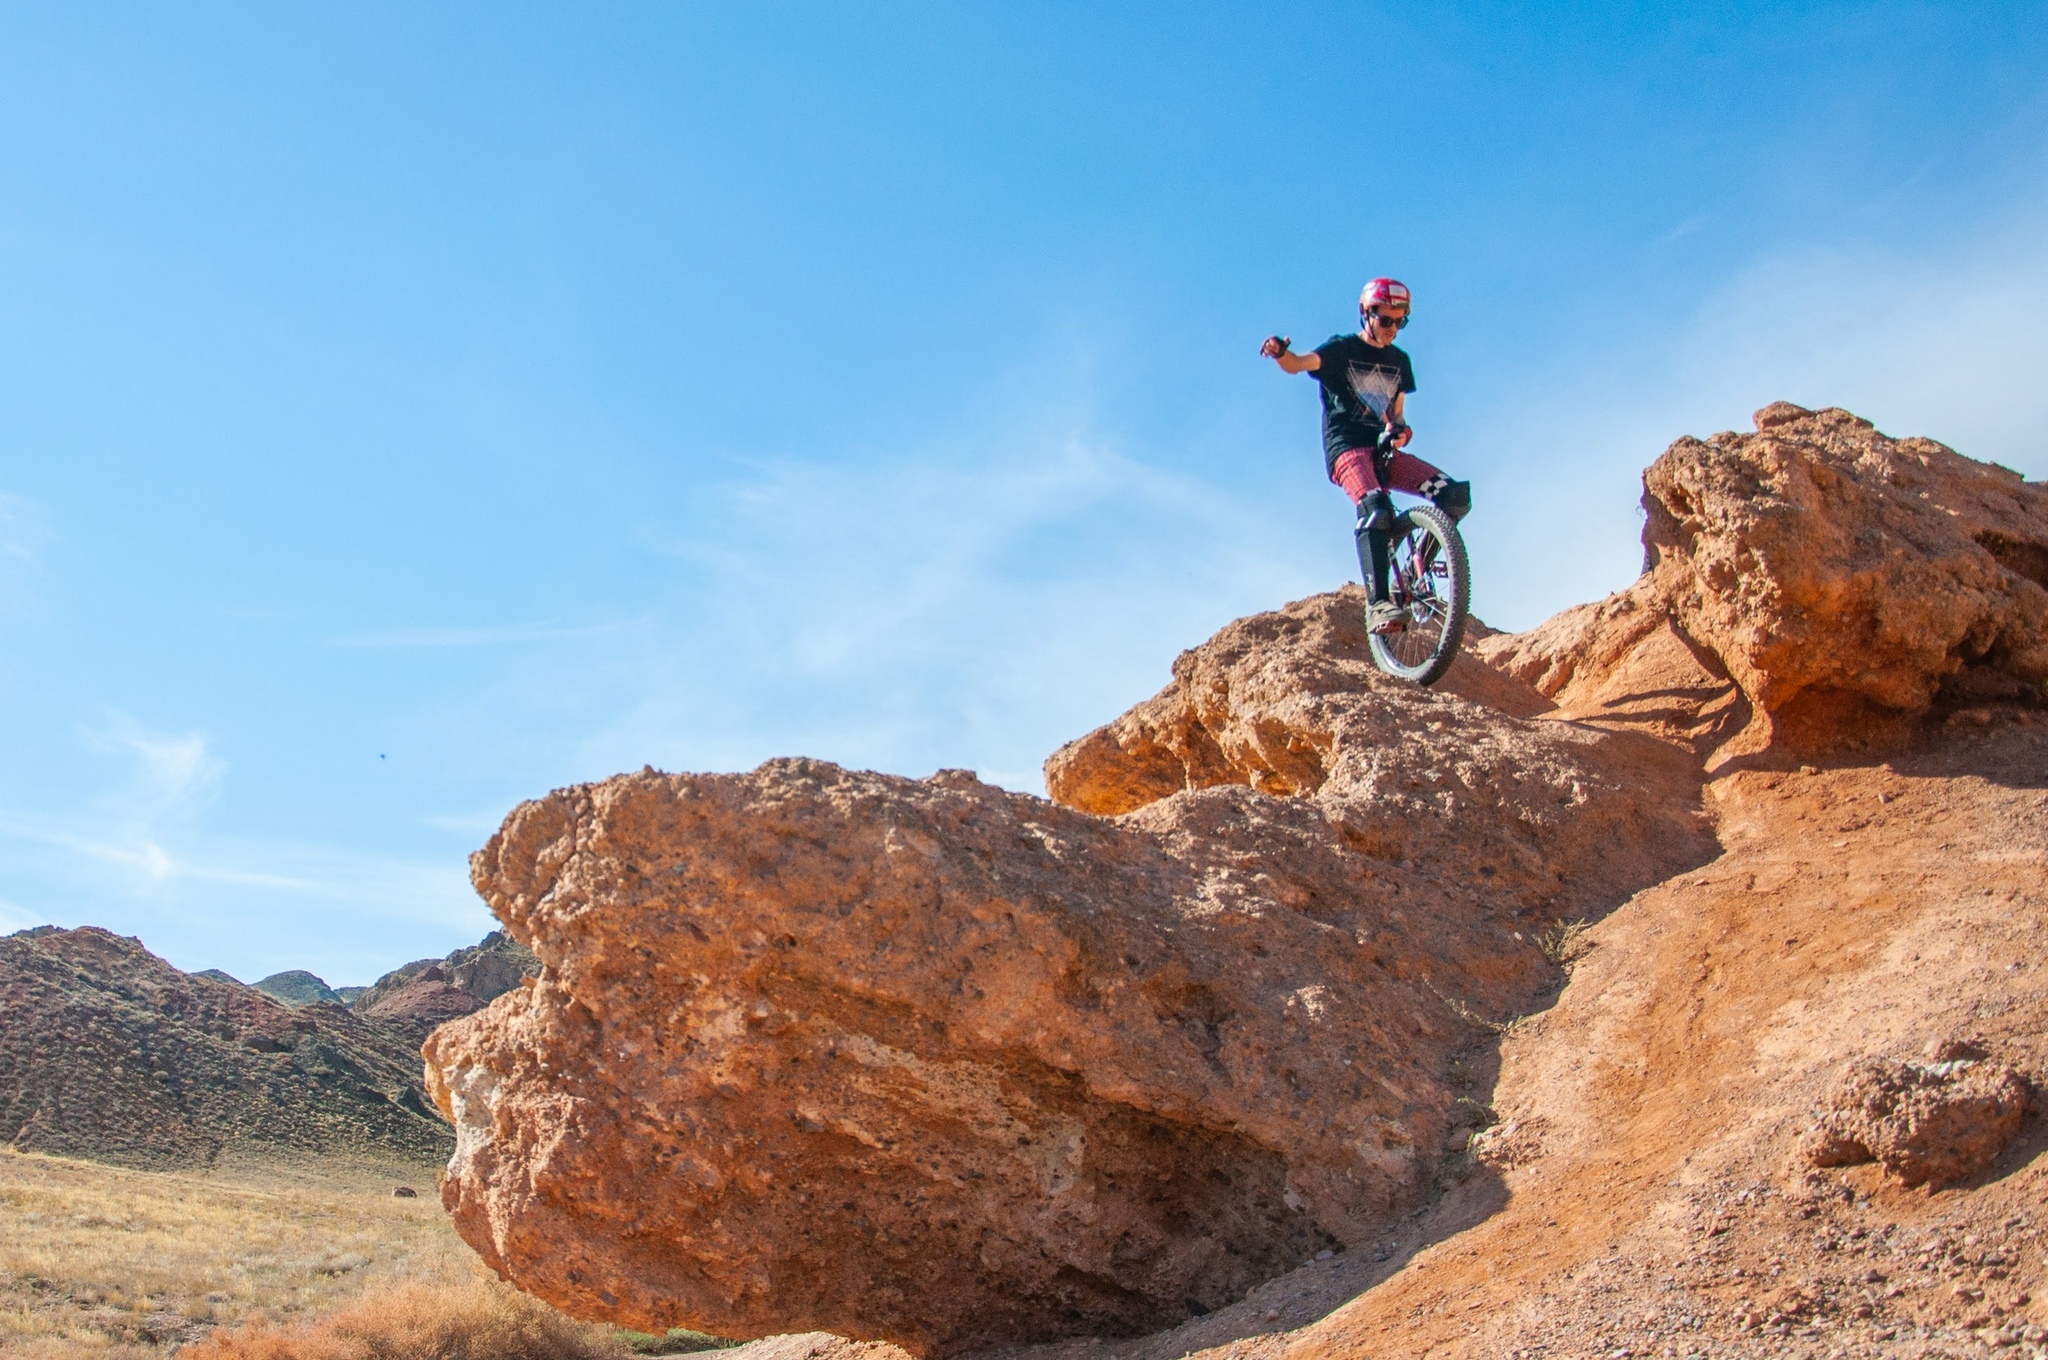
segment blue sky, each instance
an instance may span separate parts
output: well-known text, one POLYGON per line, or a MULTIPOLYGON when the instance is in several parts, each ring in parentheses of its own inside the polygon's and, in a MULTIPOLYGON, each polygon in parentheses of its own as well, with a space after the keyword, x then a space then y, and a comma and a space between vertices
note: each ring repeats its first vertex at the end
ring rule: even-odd
POLYGON ((2048 28, 2037 5, 1526 6, 1033 4, 13 6, 0 13, 0 926, 106 924, 189 968, 312 968, 340 984, 473 940, 492 923, 467 886, 465 859, 518 799, 627 768, 737 769, 796 752, 915 775, 954 765, 1033 791, 1044 754, 1163 684, 1173 655, 1233 617, 1339 584, 1353 572, 1345 501, 1321 479, 1312 386, 1255 359, 1268 330, 1311 344, 1352 325, 1361 282, 1391 272, 1415 288, 1416 451, 1473 480, 1477 611, 1510 628, 1625 584, 1637 565, 1636 473, 1674 436, 1736 427, 1773 398, 1839 405, 2041 477, 2048 472, 2048 28))

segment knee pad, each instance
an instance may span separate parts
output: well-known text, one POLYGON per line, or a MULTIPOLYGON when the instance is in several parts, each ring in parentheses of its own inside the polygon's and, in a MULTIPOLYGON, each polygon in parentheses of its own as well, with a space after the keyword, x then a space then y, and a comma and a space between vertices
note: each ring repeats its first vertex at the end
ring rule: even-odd
POLYGON ((1390 496, 1384 490, 1370 494, 1357 504, 1358 516, 1354 531, 1384 533, 1391 529, 1395 516, 1395 510, 1390 496))
POLYGON ((1469 512, 1472 504, 1470 483, 1466 481, 1456 481, 1446 479, 1443 486, 1431 494, 1431 499, 1436 506, 1450 516, 1454 522, 1461 521, 1469 512))

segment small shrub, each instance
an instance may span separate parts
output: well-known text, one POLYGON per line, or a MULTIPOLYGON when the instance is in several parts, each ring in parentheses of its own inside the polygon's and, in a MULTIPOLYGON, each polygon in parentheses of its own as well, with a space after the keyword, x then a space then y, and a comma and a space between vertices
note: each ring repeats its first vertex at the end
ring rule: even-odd
POLYGON ((1498 1116, 1491 1107, 1468 1096, 1459 1096, 1454 1104, 1462 1122, 1476 1132, 1494 1126, 1498 1121, 1498 1116))
POLYGON ((1542 955, 1551 962, 1567 971, 1590 951, 1592 943, 1584 937, 1590 923, 1582 918, 1571 922, 1559 919, 1537 935, 1536 942, 1542 955))

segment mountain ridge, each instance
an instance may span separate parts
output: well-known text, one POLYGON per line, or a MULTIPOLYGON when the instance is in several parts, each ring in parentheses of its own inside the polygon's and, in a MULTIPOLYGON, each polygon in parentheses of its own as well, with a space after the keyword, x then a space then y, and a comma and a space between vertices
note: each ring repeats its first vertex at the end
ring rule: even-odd
POLYGON ((94 927, 40 926, 0 938, 0 1142, 22 1151, 42 1151, 142 1167, 206 1166, 227 1157, 382 1156, 419 1164, 444 1159, 452 1136, 423 1091, 418 1044, 435 1023, 481 1008, 539 964, 498 932, 441 960, 421 960, 390 972, 349 1006, 313 974, 300 971, 270 977, 291 1000, 213 969, 187 974, 149 952, 139 940, 94 927))

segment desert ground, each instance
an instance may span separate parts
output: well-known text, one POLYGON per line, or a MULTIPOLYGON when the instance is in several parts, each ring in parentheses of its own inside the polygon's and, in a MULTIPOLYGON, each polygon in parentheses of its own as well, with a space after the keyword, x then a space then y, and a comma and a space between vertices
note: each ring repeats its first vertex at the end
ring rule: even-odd
POLYGON ((434 1167, 314 1159, 210 1171, 152 1171, 0 1150, 0 1347, 25 1356, 65 1356, 90 1350, 113 1356, 162 1355, 219 1324, 259 1312, 281 1321, 336 1309, 375 1285, 404 1276, 460 1278, 469 1268, 470 1255, 451 1231, 433 1195, 434 1167), (401 1184, 426 1193, 395 1199, 392 1191, 401 1184))

